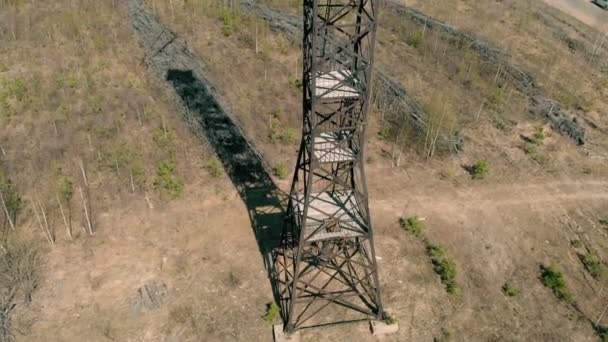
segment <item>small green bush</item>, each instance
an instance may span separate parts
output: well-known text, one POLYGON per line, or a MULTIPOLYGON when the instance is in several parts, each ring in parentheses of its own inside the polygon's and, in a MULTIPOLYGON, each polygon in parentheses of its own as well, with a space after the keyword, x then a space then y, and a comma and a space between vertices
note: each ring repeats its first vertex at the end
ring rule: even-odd
POLYGON ((533 155, 537 153, 538 149, 536 144, 530 142, 526 142, 523 148, 525 154, 529 155, 533 155))
POLYGON ((537 128, 533 136, 532 142, 537 145, 542 145, 544 142, 546 135, 545 137, 545 132, 543 127, 542 126, 537 128))
POLYGON ((598 256, 592 253, 580 256, 581 260, 586 271, 594 278, 598 278, 604 275, 606 271, 605 266, 598 257, 598 256))
POLYGON ((268 303, 266 308, 266 312, 263 317, 264 320, 269 323, 273 323, 276 319, 280 317, 281 311, 279 307, 275 302, 270 302, 272 303, 268 303))
POLYGON ((593 327, 595 331, 601 342, 608 342, 608 327, 596 324, 594 324, 593 327))
POLYGON ((226 8, 221 11, 222 30, 223 34, 228 37, 228 36, 232 35, 237 28, 238 20, 239 19, 237 14, 233 9, 226 8))
POLYGON ((422 30, 417 30, 407 36, 405 40, 406 44, 416 49, 420 48, 422 47, 423 39, 423 35, 422 30))
POLYGON ((70 179, 66 176, 61 176, 60 180, 59 181, 58 189, 60 198, 66 203, 70 203, 71 200, 73 196, 73 184, 70 179))
POLYGON ((570 302, 572 301, 572 297, 569 291, 565 282, 563 274, 558 270, 555 267, 542 265, 540 267, 541 272, 540 279, 543 285, 548 288, 551 289, 555 296, 561 301, 570 302))
POLYGON ((297 134, 295 129, 291 128, 287 128, 282 132, 281 139, 285 144, 291 145, 295 143, 297 134))
POLYGON ((92 96, 90 99, 90 108, 93 113, 99 113, 103 110, 102 105, 102 101, 101 97, 97 96, 92 96))
POLYGON ((480 160, 475 163, 475 164, 471 166, 470 171, 471 174, 473 179, 484 179, 487 175, 489 172, 489 163, 485 160, 480 160))
POLYGON ((608 217, 603 218, 599 219, 599 223, 605 227, 608 228, 608 217))
POLYGON ((432 262, 434 271, 439 275, 442 282, 446 287, 447 292, 453 295, 460 295, 461 290, 456 283, 456 266, 454 262, 450 260, 444 247, 438 246, 428 243, 427 248, 427 252, 432 262))
POLYGON ((212 158, 207 164, 206 167, 205 167, 210 174, 213 178, 217 178, 221 176, 223 173, 223 166, 221 162, 216 158, 212 158))
POLYGON ((280 179, 285 179, 288 175, 288 173, 286 165, 282 162, 279 162, 272 170, 272 172, 274 176, 280 179))
POLYGON ((510 297, 513 297, 518 295, 519 293, 519 289, 518 289, 511 284, 510 282, 507 282, 502 286, 502 290, 504 294, 510 297))
POLYGON ((399 223, 402 229, 403 229, 410 232, 416 236, 416 237, 420 237, 423 234, 424 226, 423 222, 416 216, 412 217, 410 217, 406 219, 402 218, 399 219, 399 223))
POLYGON ((184 186, 183 182, 178 176, 174 174, 175 170, 175 165, 173 161, 161 161, 158 168, 157 173, 157 178, 154 184, 166 190, 172 198, 179 198, 183 192, 184 186))

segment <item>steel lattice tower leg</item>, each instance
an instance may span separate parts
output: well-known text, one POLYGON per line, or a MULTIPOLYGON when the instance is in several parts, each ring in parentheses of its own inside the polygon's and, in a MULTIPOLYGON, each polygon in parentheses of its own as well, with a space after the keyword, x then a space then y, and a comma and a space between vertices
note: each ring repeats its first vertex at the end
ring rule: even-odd
POLYGON ((303 133, 298 160, 291 190, 281 246, 275 258, 281 304, 286 325, 285 330, 289 332, 305 327, 366 319, 381 319, 383 315, 364 167, 365 136, 371 92, 371 82, 376 30, 377 0, 304 0, 303 75, 303 133))

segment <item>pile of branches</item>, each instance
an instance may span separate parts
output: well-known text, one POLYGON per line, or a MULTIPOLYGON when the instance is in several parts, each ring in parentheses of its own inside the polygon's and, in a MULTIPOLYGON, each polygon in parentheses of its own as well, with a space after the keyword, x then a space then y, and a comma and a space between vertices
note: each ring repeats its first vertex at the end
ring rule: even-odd
POLYGON ((385 2, 389 10, 402 16, 409 18, 416 23, 427 28, 444 34, 451 42, 461 45, 467 46, 478 53, 482 60, 495 65, 499 65, 503 71, 513 82, 516 89, 527 96, 530 101, 530 112, 551 122, 554 128, 562 134, 571 138, 579 145, 583 145, 587 138, 585 128, 580 124, 581 120, 576 117, 575 113, 566 111, 557 100, 545 96, 533 77, 531 73, 523 70, 511 62, 510 56, 490 43, 479 38, 473 34, 461 31, 448 24, 438 20, 410 7, 404 5, 394 0, 385 2))

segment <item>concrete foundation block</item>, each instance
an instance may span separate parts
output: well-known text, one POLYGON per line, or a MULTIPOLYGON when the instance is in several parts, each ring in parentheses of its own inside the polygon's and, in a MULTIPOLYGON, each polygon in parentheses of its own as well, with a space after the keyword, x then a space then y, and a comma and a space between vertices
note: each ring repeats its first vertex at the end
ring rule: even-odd
POLYGON ((380 321, 371 321, 370 324, 371 329, 374 336, 380 336, 397 333, 399 329, 399 326, 397 322, 390 325, 380 321))
POLYGON ((284 332, 283 328, 284 328, 282 324, 278 324, 273 326, 274 342, 300 342, 300 336, 299 332, 297 332, 290 334, 289 335, 284 332))

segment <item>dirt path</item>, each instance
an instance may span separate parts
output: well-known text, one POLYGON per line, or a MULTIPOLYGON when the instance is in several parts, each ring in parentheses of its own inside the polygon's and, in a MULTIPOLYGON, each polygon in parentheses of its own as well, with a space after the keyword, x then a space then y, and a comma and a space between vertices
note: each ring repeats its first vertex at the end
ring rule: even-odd
MULTIPOLYGON (((497 207, 515 205, 525 205, 559 203, 563 203, 587 200, 608 200, 608 181, 578 181, 535 183, 520 185, 505 185, 501 186, 491 185, 486 187, 476 188, 471 187, 460 189, 454 192, 430 193, 426 192, 421 194, 409 193, 409 201, 423 203, 434 203, 434 205, 456 205, 463 208, 471 207, 477 210, 487 207, 497 207)), ((402 194, 387 197, 374 201, 379 204, 392 205, 399 202, 396 198, 403 198, 402 194)))
POLYGON ((608 11, 604 11, 599 7, 588 0, 544 0, 548 5, 556 8, 576 18, 581 21, 602 31, 608 31, 608 11))

